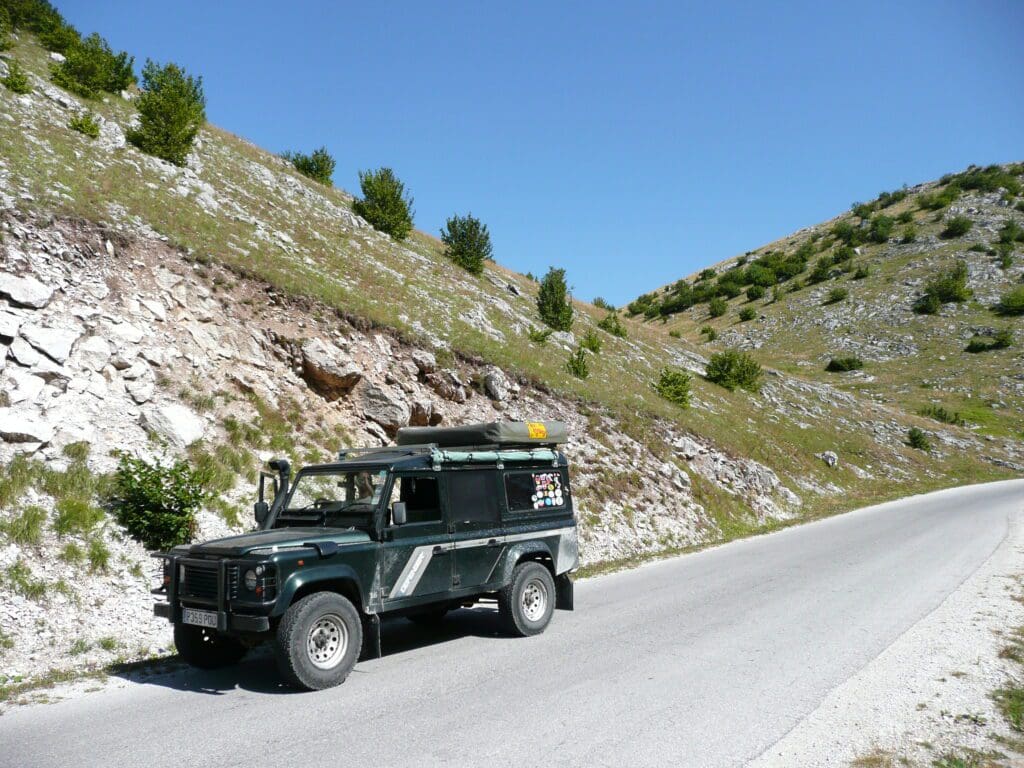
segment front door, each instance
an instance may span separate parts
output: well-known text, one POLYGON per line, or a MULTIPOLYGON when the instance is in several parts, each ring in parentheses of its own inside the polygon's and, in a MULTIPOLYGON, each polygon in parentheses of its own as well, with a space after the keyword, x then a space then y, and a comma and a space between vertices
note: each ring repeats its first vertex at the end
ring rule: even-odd
POLYGON ((436 474, 396 474, 390 502, 405 501, 407 510, 407 522, 401 526, 391 525, 390 506, 386 513, 388 517, 381 562, 381 586, 385 607, 400 607, 428 601, 433 597, 452 589, 454 568, 453 551, 441 502, 440 480, 436 474))
POLYGON ((501 510, 504 502, 499 473, 492 469, 481 470, 470 469, 450 472, 447 477, 448 507, 454 533, 456 583, 461 588, 477 586, 491 581, 502 549, 501 510))

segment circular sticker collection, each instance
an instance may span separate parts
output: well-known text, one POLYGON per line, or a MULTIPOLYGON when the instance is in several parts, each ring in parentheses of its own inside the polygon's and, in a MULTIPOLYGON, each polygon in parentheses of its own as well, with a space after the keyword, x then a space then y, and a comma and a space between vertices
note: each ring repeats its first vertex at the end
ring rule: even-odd
POLYGON ((538 509, 563 505, 563 496, 560 473, 540 473, 533 475, 535 490, 531 497, 534 509, 538 509))

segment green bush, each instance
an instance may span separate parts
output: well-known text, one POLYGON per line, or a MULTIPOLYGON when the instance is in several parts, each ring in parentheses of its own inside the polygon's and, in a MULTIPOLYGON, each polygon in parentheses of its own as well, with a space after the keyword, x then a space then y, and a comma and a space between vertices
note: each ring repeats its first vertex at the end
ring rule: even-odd
POLYGON ((551 267, 541 281, 536 302, 541 319, 552 329, 560 331, 568 331, 572 328, 574 312, 565 278, 565 270, 551 267))
POLYGON ((580 341, 580 346, 585 349, 595 354, 600 354, 603 346, 603 342, 599 334, 596 333, 593 329, 589 329, 584 335, 580 341))
POLYGON ((71 129, 79 132, 89 137, 94 139, 98 137, 100 132, 100 126, 94 115, 90 112, 86 112, 81 114, 73 116, 70 120, 68 126, 71 129))
POLYGON ((6 523, 0 522, 0 531, 6 534, 7 538, 14 543, 21 545, 38 545, 41 539, 43 527, 46 517, 46 511, 38 506, 32 505, 24 508, 20 513, 15 515, 6 523))
POLYGON ((332 155, 323 146, 314 150, 311 154, 289 151, 282 153, 282 157, 291 163, 297 171, 311 179, 325 185, 331 185, 336 162, 332 155))
POLYGON ((103 520, 104 515, 103 511, 92 504, 89 500, 75 496, 68 496, 57 501, 55 505, 55 516, 53 524, 54 531, 61 537, 71 534, 85 534, 89 532, 103 520))
POLYGON ((994 350, 1005 349, 1011 347, 1014 342, 1014 335, 1012 331, 1008 329, 1001 329, 989 337, 983 336, 974 336, 969 342, 965 351, 971 353, 979 353, 994 350))
POLYGON ((853 280, 859 280, 864 279, 870 276, 871 272, 870 266, 865 264, 859 264, 853 274, 853 280))
POLYGON ((917 427, 911 427, 908 431, 907 436, 910 447, 927 452, 931 450, 930 442, 925 432, 917 427))
POLYGON ((765 297, 766 289, 762 286, 756 284, 749 287, 746 292, 747 299, 750 301, 755 301, 765 297))
POLYGON ((359 177, 363 198, 354 201, 353 210, 378 230, 386 233, 398 241, 405 240, 413 228, 413 198, 406 193, 404 185, 390 168, 383 167, 374 171, 360 171, 359 177))
POLYGON ((674 328, 669 331, 669 336, 674 339, 679 339, 683 336, 681 332, 678 328, 674 328))
POLYGON ((754 392, 759 391, 763 372, 761 367, 748 353, 737 350, 726 350, 712 355, 706 369, 706 378, 710 381, 720 385, 731 391, 738 387, 754 392))
POLYGON ((828 279, 831 274, 834 264, 831 256, 822 256, 817 261, 813 269, 808 276, 808 282, 813 284, 822 282, 828 279))
POLYGON ((960 237, 966 234, 973 227, 973 222, 968 218, 964 216, 955 216, 947 221, 946 226, 939 235, 944 239, 950 239, 960 237))
POLYGON ((728 311, 728 305, 725 300, 719 297, 716 297, 709 302, 709 313, 711 317, 721 317, 728 311))
POLYGON ((1003 294, 999 302, 996 306, 996 310, 999 314, 1009 316, 1015 316, 1024 314, 1024 286, 1019 286, 1003 294))
POLYGON ((674 368, 664 368, 661 372, 658 380, 654 385, 655 391, 667 400, 683 408, 689 408, 692 377, 689 373, 683 370, 674 368))
POLYGON ((492 246, 487 226, 471 215, 462 216, 454 215, 447 220, 445 227, 441 232, 441 238, 446 247, 446 256, 472 274, 478 275, 482 273, 486 262, 492 259, 492 246))
POLYGON ((912 223, 914 219, 912 211, 906 210, 899 214, 896 218, 897 222, 903 224, 908 224, 912 223))
POLYGON ((825 370, 829 372, 846 372, 863 369, 864 363, 859 357, 853 356, 844 356, 846 357, 831 358, 825 370))
POLYGON ((159 65, 148 59, 142 71, 142 91, 136 101, 140 120, 139 128, 127 131, 127 139, 143 151, 177 165, 184 165, 195 138, 205 121, 205 101, 201 77, 192 77, 176 64, 159 65))
POLYGON ((100 538, 94 538, 89 542, 88 555, 91 571, 97 572, 103 572, 107 571, 111 555, 110 550, 100 538))
POLYGON ((895 222, 893 218, 883 215, 877 215, 871 219, 868 235, 870 241, 876 243, 886 243, 890 238, 895 222))
POLYGON ((586 379, 589 375, 589 365, 586 353, 581 345, 572 353, 571 353, 566 365, 567 370, 575 377, 581 379, 586 379))
POLYGON ((970 298, 973 292, 967 287, 968 270, 966 262, 959 260, 953 267, 942 272, 926 284, 923 295, 914 303, 914 310, 920 314, 937 314, 942 304, 956 302, 963 302, 970 298))
POLYGON ((925 193, 918 196, 917 200, 919 207, 923 210, 940 210, 945 208, 952 204, 961 193, 960 187, 954 184, 948 184, 943 190, 930 193, 925 193))
POLYGON ((130 534, 150 550, 162 550, 190 541, 196 530, 196 513, 205 498, 200 480, 185 462, 178 460, 169 466, 153 463, 121 453, 114 479, 114 491, 111 499, 112 507, 117 518, 130 534))
POLYGON ((1005 244, 1012 246, 1015 242, 1024 242, 1024 229, 1013 220, 1007 220, 999 232, 999 242, 1005 244))
POLYGON ((841 287, 835 287, 828 294, 823 303, 828 305, 844 301, 849 295, 848 289, 841 287))
POLYGON ((595 307, 607 310, 609 312, 615 312, 616 308, 604 299, 601 297, 595 297, 591 302, 595 307))
POLYGON ((702 281, 709 280, 715 277, 717 273, 714 268, 705 268, 700 272, 698 276, 698 280, 702 281))
POLYGON ((17 59, 9 59, 7 62, 7 74, 1 81, 3 85, 14 93, 19 94, 27 94, 32 92, 32 87, 28 80, 28 78, 17 59))
POLYGON ((8 10, 4 7, 0 7, 0 51, 10 50, 12 44, 10 38, 10 34, 12 30, 12 26, 10 16, 8 10))
POLYGON ((712 342, 718 339, 718 335, 717 330, 713 327, 709 325, 705 325, 701 327, 700 332, 705 338, 705 342, 712 342))
POLYGON ((527 334, 530 341, 540 344, 545 344, 554 331, 549 328, 542 328, 540 329, 531 327, 527 334))
POLYGON ((738 316, 740 322, 747 322, 753 320, 756 316, 756 310, 750 307, 744 307, 739 311, 738 316))
POLYGON ((627 331, 618 314, 612 309, 604 318, 598 322, 598 327, 612 335, 621 338, 627 338, 627 331))
POLYGON ((959 413, 949 411, 944 407, 936 405, 929 405, 919 409, 918 413, 923 416, 940 422, 957 426, 966 426, 965 420, 960 417, 959 413))
POLYGON ((917 238, 917 230, 913 225, 905 227, 905 228, 901 237, 901 243, 908 244, 915 242, 917 238))
POLYGON ((95 98, 102 92, 119 93, 136 81, 133 71, 134 59, 123 51, 115 55, 108 43, 99 35, 94 34, 66 48, 65 61, 52 67, 50 73, 55 84, 86 98, 95 98))
POLYGON ((863 219, 869 218, 875 209, 874 203, 864 203, 856 202, 851 205, 851 210, 853 214, 863 219))

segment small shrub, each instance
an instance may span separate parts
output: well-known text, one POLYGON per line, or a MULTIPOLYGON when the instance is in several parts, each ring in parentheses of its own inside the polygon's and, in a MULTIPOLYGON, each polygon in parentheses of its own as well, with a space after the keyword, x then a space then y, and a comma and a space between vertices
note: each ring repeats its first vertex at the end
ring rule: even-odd
POLYGON ((859 357, 853 356, 844 356, 846 357, 832 358, 827 365, 825 370, 829 372, 846 372, 863 369, 864 363, 859 357))
POLYGON ((896 218, 897 222, 903 224, 908 224, 913 222, 913 214, 911 210, 906 210, 899 214, 896 218))
POLYGON ((413 228, 413 199, 406 191, 404 185, 390 168, 383 167, 374 171, 359 171, 359 177, 363 198, 353 202, 353 210, 378 230, 388 234, 397 241, 404 241, 413 228))
POLYGON ((581 379, 586 379, 589 375, 589 365, 586 353, 582 346, 576 349, 575 352, 571 353, 566 365, 567 370, 575 377, 581 379))
POLYGON ((980 353, 992 350, 1003 349, 1011 347, 1014 341, 1013 333, 1008 329, 1001 329, 994 334, 991 338, 982 336, 974 336, 969 342, 965 350, 967 353, 980 353))
POLYGON ((931 450, 930 442, 925 432, 917 427, 911 427, 908 431, 907 435, 908 445, 916 449, 927 452, 931 450))
POLYGON ((844 301, 848 296, 848 290, 843 287, 836 287, 831 290, 825 299, 823 303, 827 305, 833 304, 844 301))
POLYGON ((905 228, 901 237, 901 243, 908 244, 915 242, 917 238, 917 230, 913 225, 905 227, 905 228))
POLYGON ((31 600, 37 601, 41 600, 46 596, 47 588, 46 584, 43 580, 33 578, 30 570, 20 557, 11 565, 7 567, 6 572, 0 574, 0 583, 4 583, 13 591, 31 600))
POLYGON ((492 259, 492 246, 487 226, 470 214, 463 216, 454 215, 447 220, 445 227, 441 232, 441 238, 446 247, 446 256, 472 274, 478 275, 482 273, 486 262, 492 259))
POLYGON ((142 91, 136 101, 140 121, 139 128, 127 131, 128 140, 143 151, 179 166, 184 165, 195 138, 205 121, 205 100, 201 77, 193 77, 175 63, 163 65, 147 60, 142 72, 142 91))
POLYGON ((692 378, 690 374, 684 370, 672 368, 665 368, 661 371, 659 379, 654 385, 655 391, 667 400, 683 408, 689 407, 692 378))
POLYGON ((709 280, 715 277, 717 273, 714 268, 705 268, 700 272, 698 276, 698 280, 701 281, 709 280))
POLYGON ((1009 683, 1004 687, 994 692, 993 697, 1002 713, 1014 731, 1020 732, 1024 731, 1024 688, 1009 683))
POLYGON ((680 339, 682 336, 681 330, 673 328, 669 332, 669 336, 674 339, 680 339))
POLYGON ((917 199, 918 204, 921 209, 934 211, 944 209, 953 203, 959 195, 961 190, 956 184, 948 184, 943 190, 931 193, 920 194, 917 199))
POLYGON ((728 311, 728 306, 725 300, 719 297, 716 297, 710 301, 708 307, 710 316, 713 318, 722 316, 728 311))
POLYGON ((12 30, 12 26, 9 13, 6 8, 0 6, 0 51, 10 50, 12 44, 10 38, 10 34, 12 30))
POLYGON ((94 538, 89 542, 88 557, 91 571, 96 572, 105 572, 108 568, 111 555, 110 550, 100 538, 94 538))
POLYGON ((104 514, 102 510, 91 504, 88 500, 74 496, 58 499, 55 506, 55 516, 53 524, 54 531, 61 537, 71 534, 86 534, 102 521, 104 514))
POLYGON ((603 330, 612 335, 621 338, 627 338, 627 331, 618 314, 613 310, 608 313, 603 319, 598 322, 598 327, 603 330))
POLYGON ((62 560, 70 564, 76 564, 80 563, 84 560, 86 555, 84 550, 75 542, 68 542, 63 547, 59 555, 62 560))
POLYGON ((710 381, 720 385, 731 391, 738 387, 754 392, 759 391, 763 372, 761 367, 748 353, 737 350, 727 350, 712 355, 706 369, 706 378, 710 381))
POLYGON ((185 462, 179 460, 169 466, 153 463, 121 453, 114 479, 114 491, 111 501, 117 518, 130 534, 151 550, 162 550, 190 541, 196 530, 195 514, 205 496, 199 479, 185 462))
POLYGON ((967 286, 968 271, 966 262, 958 261, 953 267, 941 273, 926 284, 924 295, 918 299, 914 306, 914 310, 920 314, 936 314, 944 303, 959 302, 965 301, 971 297, 972 293, 967 286))
POLYGON ((546 274, 541 283, 536 302, 541 319, 552 329, 562 331, 569 331, 572 327, 574 311, 569 296, 565 276, 565 270, 551 267, 546 274))
POLYGON ((1014 342, 1014 335, 1012 331, 1008 329, 1000 329, 993 335, 992 349, 1004 349, 1012 346, 1014 342))
POLYGON ((965 420, 960 417, 959 413, 949 411, 944 407, 936 405, 929 405, 919 410, 918 413, 923 416, 944 423, 957 426, 966 426, 965 420))
POLYGON ((87 652, 91 647, 88 641, 83 638, 77 638, 72 644, 68 652, 73 656, 81 655, 87 652))
POLYGON ((119 93, 136 81, 133 72, 134 58, 123 52, 115 55, 108 43, 96 33, 68 47, 65 53, 65 61, 52 67, 51 73, 52 79, 56 84, 85 98, 95 98, 102 92, 119 93))
POLYGON ((709 325, 705 325, 700 329, 700 333, 705 337, 705 342, 711 342, 715 341, 718 337, 717 330, 713 327, 709 325))
POLYGON ((856 268, 851 279, 856 280, 865 279, 871 275, 871 270, 869 266, 865 264, 859 264, 856 268))
POLYGON ((756 316, 756 310, 750 307, 745 307, 740 310, 739 315, 739 322, 747 322, 753 320, 756 316))
POLYGON ((115 637, 111 636, 105 636, 98 639, 97 644, 100 648, 106 651, 111 652, 118 648, 119 644, 115 637))
POLYGON ((0 528, 6 535, 10 541, 23 546, 40 544, 43 527, 46 517, 46 512, 42 507, 32 505, 25 508, 20 514, 16 515, 7 523, 0 523, 0 528))
POLYGON ((91 450, 91 446, 89 442, 85 440, 67 444, 62 451, 64 456, 70 459, 74 462, 79 463, 85 462, 89 457, 91 450))
POLYGON ((868 237, 871 242, 882 244, 887 242, 891 236, 895 221, 893 218, 883 215, 877 215, 871 219, 868 237))
POLYGON ((945 227, 939 235, 944 239, 951 239, 963 236, 972 228, 973 222, 968 218, 964 216, 956 216, 948 220, 945 227))
POLYGON ((580 346, 585 349, 595 354, 600 354, 603 344, 601 337, 593 329, 589 329, 580 341, 580 346))
POLYGON ((808 276, 808 282, 813 284, 822 282, 826 280, 830 277, 834 264, 831 257, 827 256, 822 256, 817 261, 814 267, 808 276))
POLYGON ((554 331, 548 328, 540 328, 540 329, 531 327, 527 334, 530 341, 540 344, 545 344, 554 331))
POLYGON ((10 59, 7 63, 8 67, 6 76, 1 80, 5 87, 17 94, 27 94, 32 92, 32 88, 27 76, 16 59, 10 59))
POLYGON ((1013 316, 1024 315, 1024 286, 1019 286, 1003 294, 995 309, 999 314, 1007 316, 1013 316))
POLYGON ((308 154, 299 152, 287 151, 282 153, 282 157, 291 163, 296 170, 307 177, 322 184, 330 186, 336 165, 334 157, 323 146, 308 154))
POLYGON ((92 113, 87 112, 72 117, 69 122, 68 127, 89 137, 94 139, 98 137, 100 132, 100 125, 92 113))
POLYGON ((987 351, 990 349, 990 345, 986 337, 976 336, 970 339, 965 351, 969 353, 979 353, 987 351))
POLYGON ((610 312, 615 312, 617 309, 603 298, 599 296, 594 298, 591 303, 597 308, 604 309, 610 312))
POLYGON ((766 292, 765 286, 757 285, 751 285, 746 292, 747 299, 750 301, 755 301, 764 297, 766 292))
POLYGON ((1003 243, 1008 245, 1012 245, 1017 242, 1024 242, 1024 229, 1013 220, 1007 220, 999 232, 999 238, 998 242, 1003 243))

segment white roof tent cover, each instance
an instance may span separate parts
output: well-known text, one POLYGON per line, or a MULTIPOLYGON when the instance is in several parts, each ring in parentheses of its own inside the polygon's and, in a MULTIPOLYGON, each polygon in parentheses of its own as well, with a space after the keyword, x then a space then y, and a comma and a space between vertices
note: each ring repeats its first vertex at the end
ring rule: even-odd
POLYGON ((565 423, 557 421, 518 422, 509 421, 472 424, 449 427, 407 427, 397 430, 396 445, 422 445, 435 444, 440 447, 505 446, 552 446, 566 443, 568 439, 565 423))

